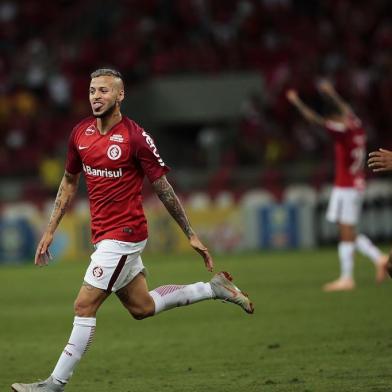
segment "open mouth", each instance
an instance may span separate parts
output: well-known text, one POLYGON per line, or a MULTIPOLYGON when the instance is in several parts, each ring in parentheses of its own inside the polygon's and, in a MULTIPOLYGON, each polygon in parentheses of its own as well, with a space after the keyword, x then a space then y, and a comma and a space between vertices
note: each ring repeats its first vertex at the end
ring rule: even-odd
POLYGON ((99 102, 96 102, 92 104, 92 107, 94 111, 98 111, 103 107, 103 103, 99 102))

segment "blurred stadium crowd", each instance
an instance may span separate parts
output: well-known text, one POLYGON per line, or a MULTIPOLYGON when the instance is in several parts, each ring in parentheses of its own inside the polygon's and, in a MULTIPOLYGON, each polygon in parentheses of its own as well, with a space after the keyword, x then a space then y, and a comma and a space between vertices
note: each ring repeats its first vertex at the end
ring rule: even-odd
MULTIPOLYGON (((235 125, 235 135, 217 164, 222 178, 226 166, 271 167, 307 158, 320 163, 320 157, 327 159, 333 151, 324 133, 310 130, 284 98, 287 87, 297 88, 306 101, 322 111, 323 104, 315 87, 317 80, 323 77, 331 78, 342 95, 351 102, 366 125, 371 145, 388 147, 391 141, 392 117, 389 112, 392 104, 392 2, 388 0, 315 0, 124 0, 112 2, 96 0, 62 0, 44 3, 34 0, 2 0, 0 4, 0 175, 5 176, 29 176, 38 172, 57 173, 62 170, 63 155, 68 135, 73 125, 90 112, 87 95, 90 72, 101 65, 112 65, 122 71, 129 87, 143 83, 152 78, 178 74, 198 74, 215 75, 228 71, 251 71, 260 73, 265 83, 264 97, 252 96, 243 104, 242 116, 235 125)), ((168 162, 177 168, 193 166, 197 162, 191 161, 168 162)))

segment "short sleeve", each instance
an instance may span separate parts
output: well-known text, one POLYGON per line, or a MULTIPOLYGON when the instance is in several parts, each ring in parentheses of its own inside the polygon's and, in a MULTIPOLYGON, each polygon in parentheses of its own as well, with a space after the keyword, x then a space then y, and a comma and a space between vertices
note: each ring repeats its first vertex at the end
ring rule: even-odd
POLYGON ((67 155, 66 160, 66 165, 65 167, 66 171, 72 174, 77 174, 81 172, 82 170, 82 162, 80 158, 80 156, 76 148, 74 140, 76 132, 76 128, 74 128, 70 136, 68 143, 67 155))
POLYGON ((325 122, 325 127, 327 131, 333 138, 338 139, 339 139, 344 136, 347 130, 347 126, 344 123, 336 121, 329 120, 325 122))
POLYGON ((333 132, 339 132, 341 133, 346 131, 347 129, 346 125, 342 122, 341 122, 329 120, 327 121, 326 122, 326 127, 328 131, 333 132))
POLYGON ((133 141, 134 145, 134 155, 136 159, 139 163, 143 171, 151 183, 164 175, 170 171, 170 169, 164 162, 159 153, 155 143, 151 136, 142 128, 138 127, 135 132, 135 136, 133 141))

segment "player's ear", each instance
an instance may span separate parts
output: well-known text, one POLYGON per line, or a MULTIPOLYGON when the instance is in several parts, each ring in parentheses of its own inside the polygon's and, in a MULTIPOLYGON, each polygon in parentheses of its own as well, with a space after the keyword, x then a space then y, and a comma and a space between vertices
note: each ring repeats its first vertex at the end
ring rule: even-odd
POLYGON ((124 89, 121 89, 119 92, 117 100, 118 103, 121 104, 125 97, 125 94, 124 89))

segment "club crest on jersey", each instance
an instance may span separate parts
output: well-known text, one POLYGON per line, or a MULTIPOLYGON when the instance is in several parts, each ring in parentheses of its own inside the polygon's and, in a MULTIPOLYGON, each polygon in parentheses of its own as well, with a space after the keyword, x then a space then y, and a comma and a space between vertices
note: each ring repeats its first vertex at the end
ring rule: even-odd
POLYGON ((95 129, 93 125, 89 127, 85 130, 85 134, 88 136, 90 136, 94 134, 95 133, 95 129))
POLYGON ((116 145, 110 145, 107 151, 107 156, 112 160, 117 160, 121 157, 122 153, 120 146, 116 145))

